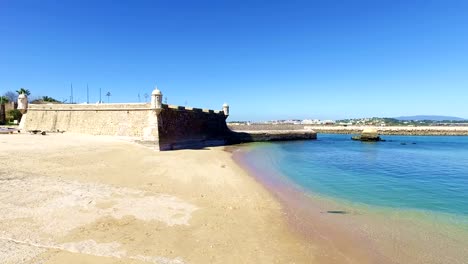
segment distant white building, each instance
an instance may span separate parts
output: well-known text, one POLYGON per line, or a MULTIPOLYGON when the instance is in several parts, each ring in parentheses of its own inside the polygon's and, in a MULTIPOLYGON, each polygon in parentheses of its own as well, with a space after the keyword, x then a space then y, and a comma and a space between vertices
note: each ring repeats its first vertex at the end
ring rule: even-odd
POLYGON ((312 120, 313 119, 305 119, 301 121, 301 124, 307 125, 314 124, 320 124, 320 120, 316 119, 312 120))
POLYGON ((327 125, 334 125, 336 122, 333 120, 324 120, 320 122, 322 123, 320 124, 327 125))

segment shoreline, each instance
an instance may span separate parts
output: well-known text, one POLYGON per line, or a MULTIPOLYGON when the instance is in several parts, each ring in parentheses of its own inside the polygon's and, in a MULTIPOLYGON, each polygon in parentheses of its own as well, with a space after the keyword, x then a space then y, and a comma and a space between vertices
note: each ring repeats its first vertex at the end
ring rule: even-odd
POLYGON ((279 130, 301 130, 305 129, 319 133, 336 134, 360 134, 365 128, 372 128, 377 130, 380 135, 403 135, 426 136, 468 136, 468 126, 420 126, 416 127, 396 126, 330 126, 304 125, 280 124, 277 125, 263 124, 253 124, 251 125, 229 125, 229 128, 235 131, 245 131, 268 130, 272 131, 279 130))
POLYGON ((330 210, 339 210, 343 208, 340 204, 329 201, 316 199, 307 195, 297 186, 292 183, 286 178, 277 172, 273 171, 262 171, 248 163, 243 154, 241 148, 249 148, 249 146, 242 146, 233 151, 233 158, 237 164, 245 170, 249 175, 263 186, 277 201, 281 203, 284 215, 292 232, 316 246, 318 263, 332 264, 337 263, 354 263, 358 264, 373 263, 383 263, 381 264, 393 263, 376 251, 371 242, 365 237, 349 230, 345 228, 336 221, 342 215, 336 214, 327 214, 326 212, 330 210), (355 246, 356 243, 361 244, 360 248, 355 246))
POLYGON ((0 263, 78 263, 85 262, 90 264, 123 262, 136 264, 159 263, 316 263, 315 246, 291 232, 278 201, 262 186, 233 161, 232 156, 221 147, 193 150, 158 152, 128 140, 110 137, 64 134, 37 135, 14 134, 0 136, 2 160, 8 165, 0 173, 0 247, 9 248, 9 252, 0 252, 0 263))
MULTIPOLYGON (((276 197, 281 203, 289 224, 295 233, 320 246, 317 252, 323 252, 318 255, 319 263, 447 263, 463 263, 467 256, 463 249, 468 246, 468 242, 465 238, 468 233, 468 224, 464 223, 454 226, 450 222, 443 222, 452 216, 428 213, 423 211, 403 210, 367 205, 334 199, 309 192, 296 185, 273 169, 259 168, 248 162, 247 157, 239 155, 234 160, 276 197), (328 214, 327 211, 345 211, 345 214, 328 214), (341 254, 342 259, 337 259, 340 255, 330 258, 332 253, 341 254), (442 252, 447 255, 438 254, 442 252)), ((247 148, 256 146, 242 146, 247 148)))
MULTIPOLYGON (((22 258, 30 259, 29 263, 79 263, 83 261, 92 264, 120 261, 137 264, 152 263, 319 263, 323 264, 346 263, 427 263, 412 261, 412 252, 423 252, 430 241, 423 241, 416 246, 408 238, 426 239, 421 234, 429 225, 415 229, 412 222, 401 217, 401 212, 388 211, 382 214, 306 193, 290 182, 286 184, 273 166, 269 172, 246 164, 244 160, 239 160, 242 149, 269 143, 259 143, 192 150, 158 152, 125 138, 66 134, 35 135, 23 134, 0 135, 1 158, 7 165, 0 174, 0 246, 12 250, 0 254, 0 262, 13 263, 22 258), (334 210, 351 212, 347 214, 326 213, 334 210), (394 238, 395 230, 402 236, 394 238), (395 250, 400 254, 393 257, 395 250)), ((460 244, 451 249, 449 256, 456 256, 467 243, 456 235, 460 244)), ((444 239, 445 234, 432 231, 426 235, 444 239)), ((435 247, 445 245, 438 241, 435 247)))

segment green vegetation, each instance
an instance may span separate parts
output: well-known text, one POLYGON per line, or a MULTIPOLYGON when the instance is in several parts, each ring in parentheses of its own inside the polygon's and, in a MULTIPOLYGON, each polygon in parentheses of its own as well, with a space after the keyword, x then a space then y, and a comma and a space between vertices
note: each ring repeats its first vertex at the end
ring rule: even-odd
POLYGON ((54 98, 47 96, 43 96, 42 99, 42 101, 47 102, 57 103, 61 103, 62 102, 54 98))
POLYGON ((51 97, 47 96, 43 96, 42 99, 42 101, 47 102, 59 102, 59 101, 51 97))
POLYGON ((35 99, 30 102, 33 104, 38 104, 55 103, 63 103, 63 102, 51 97, 47 96, 42 96, 41 98, 35 99))
POLYGON ((15 92, 19 93, 17 94, 24 94, 28 96, 31 94, 29 90, 24 88, 21 88, 15 92))
POLYGON ((20 118, 21 120, 22 114, 19 110, 16 109, 12 109, 7 112, 7 118, 9 122, 12 122, 14 120, 18 120, 19 122, 20 118))

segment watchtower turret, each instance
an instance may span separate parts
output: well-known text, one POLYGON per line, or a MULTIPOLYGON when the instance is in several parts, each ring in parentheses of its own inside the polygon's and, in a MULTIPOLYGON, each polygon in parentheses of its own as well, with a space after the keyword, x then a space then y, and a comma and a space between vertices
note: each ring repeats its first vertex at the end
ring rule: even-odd
POLYGON ((160 90, 156 87, 155 88, 152 93, 151 98, 151 108, 158 109, 162 109, 162 96, 163 96, 160 90))
POLYGON ((223 111, 225 115, 225 116, 229 116, 229 105, 226 103, 224 103, 222 107, 223 107, 223 111))
POLYGON ((19 93, 18 99, 17 101, 18 105, 17 109, 23 114, 27 112, 28 106, 28 99, 26 95, 27 94, 22 93, 20 95, 19 93))

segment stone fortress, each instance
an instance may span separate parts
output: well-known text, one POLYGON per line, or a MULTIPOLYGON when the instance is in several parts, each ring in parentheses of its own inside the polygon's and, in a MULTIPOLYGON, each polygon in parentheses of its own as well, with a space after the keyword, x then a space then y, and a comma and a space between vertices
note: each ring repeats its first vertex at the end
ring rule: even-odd
POLYGON ((19 129, 29 131, 38 130, 52 132, 67 132, 96 135, 106 135, 130 137, 146 145, 150 145, 159 150, 168 150, 190 148, 198 148, 256 141, 315 139, 317 134, 312 131, 276 132, 258 131, 254 133, 234 132, 227 127, 226 120, 229 115, 229 108, 227 104, 222 105, 222 110, 212 110, 162 104, 163 93, 157 88, 151 93, 151 103, 127 103, 73 104, 29 104, 26 95, 22 94, 18 96, 18 108, 23 114, 20 124, 19 129))

